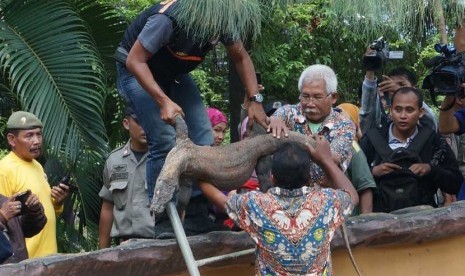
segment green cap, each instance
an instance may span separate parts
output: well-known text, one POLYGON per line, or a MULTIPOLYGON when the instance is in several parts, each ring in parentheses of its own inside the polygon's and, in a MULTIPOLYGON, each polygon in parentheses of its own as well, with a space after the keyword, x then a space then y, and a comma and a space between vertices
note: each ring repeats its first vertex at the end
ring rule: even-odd
POLYGON ((33 114, 28 112, 22 111, 17 111, 12 114, 9 118, 7 122, 7 128, 10 129, 27 129, 42 128, 43 126, 42 122, 33 114))

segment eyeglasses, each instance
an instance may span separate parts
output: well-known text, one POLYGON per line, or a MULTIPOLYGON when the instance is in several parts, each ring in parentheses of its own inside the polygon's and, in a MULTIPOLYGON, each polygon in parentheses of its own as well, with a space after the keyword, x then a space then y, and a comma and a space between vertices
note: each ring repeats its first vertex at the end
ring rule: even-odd
POLYGON ((325 99, 331 95, 333 94, 331 93, 330 93, 325 96, 320 95, 314 96, 310 96, 306 94, 300 94, 300 96, 301 102, 305 103, 309 103, 311 101, 315 103, 316 102, 320 103, 324 101, 325 99))

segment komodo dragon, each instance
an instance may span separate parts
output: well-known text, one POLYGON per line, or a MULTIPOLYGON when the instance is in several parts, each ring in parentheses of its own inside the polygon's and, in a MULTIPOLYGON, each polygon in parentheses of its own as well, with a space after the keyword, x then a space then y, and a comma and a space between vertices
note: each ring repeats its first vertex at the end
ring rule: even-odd
MULTIPOLYGON (((314 141, 311 137, 294 132, 289 132, 289 138, 276 139, 270 135, 259 135, 239 142, 217 147, 203 146, 199 146, 192 143, 187 134, 187 126, 181 116, 176 116, 176 143, 174 147, 167 156, 165 163, 156 183, 151 209, 157 213, 163 212, 167 203, 171 200, 177 191, 185 185, 190 188, 185 179, 200 179, 211 183, 221 190, 228 191, 238 189, 250 178, 259 158, 263 156, 269 155, 276 151, 280 146, 290 142, 296 142, 304 147, 308 142, 314 145, 314 141)), ((180 202, 178 197, 178 204, 186 206, 187 202, 180 202)), ((183 200, 188 196, 177 194, 183 200)))
MULTIPOLYGON (((167 203, 172 200, 177 191, 178 205, 181 205, 181 209, 186 206, 189 200, 192 186, 190 179, 198 179, 212 183, 219 189, 228 191, 240 188, 251 175, 259 159, 273 153, 286 143, 295 142, 305 147, 309 142, 314 146, 314 140, 310 137, 290 130, 288 138, 278 139, 269 134, 254 136, 236 143, 216 147, 195 145, 188 137, 187 125, 182 117, 178 115, 176 119, 176 144, 168 154, 161 172, 156 182, 151 208, 156 214, 163 212, 167 203)), ((341 230, 352 262, 357 273, 361 275, 351 251, 346 228, 344 223, 341 230)))

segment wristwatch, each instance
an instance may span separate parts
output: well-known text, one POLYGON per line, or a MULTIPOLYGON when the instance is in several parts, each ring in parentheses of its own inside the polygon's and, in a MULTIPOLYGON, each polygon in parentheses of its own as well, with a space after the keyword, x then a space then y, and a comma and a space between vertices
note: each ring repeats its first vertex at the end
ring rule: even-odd
POLYGON ((252 101, 259 103, 262 103, 264 99, 263 95, 259 93, 258 93, 252 97, 249 97, 249 100, 252 101))

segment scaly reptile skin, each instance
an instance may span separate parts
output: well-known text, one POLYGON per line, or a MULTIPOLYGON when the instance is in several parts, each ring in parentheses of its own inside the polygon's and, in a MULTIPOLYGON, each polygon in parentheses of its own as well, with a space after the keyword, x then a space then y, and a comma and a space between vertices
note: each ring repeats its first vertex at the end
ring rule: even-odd
MULTIPOLYGON (((304 147, 308 143, 314 144, 314 140, 310 137, 296 132, 289 132, 289 138, 274 139, 271 134, 258 135, 239 142, 217 147, 194 145, 188 137, 187 132, 187 126, 181 116, 176 116, 176 143, 173 149, 168 154, 162 170, 157 180, 151 207, 151 209, 157 213, 163 212, 167 203, 171 200, 180 187, 180 178, 199 179, 212 183, 221 190, 229 191, 240 188, 251 176, 259 158, 272 154, 281 146, 288 142, 296 142, 304 147)), ((186 189, 182 189, 178 194, 178 205, 186 206, 187 202, 181 202, 179 198, 183 198, 183 201, 187 198, 186 193, 189 193, 190 188, 188 184, 186 189)))

